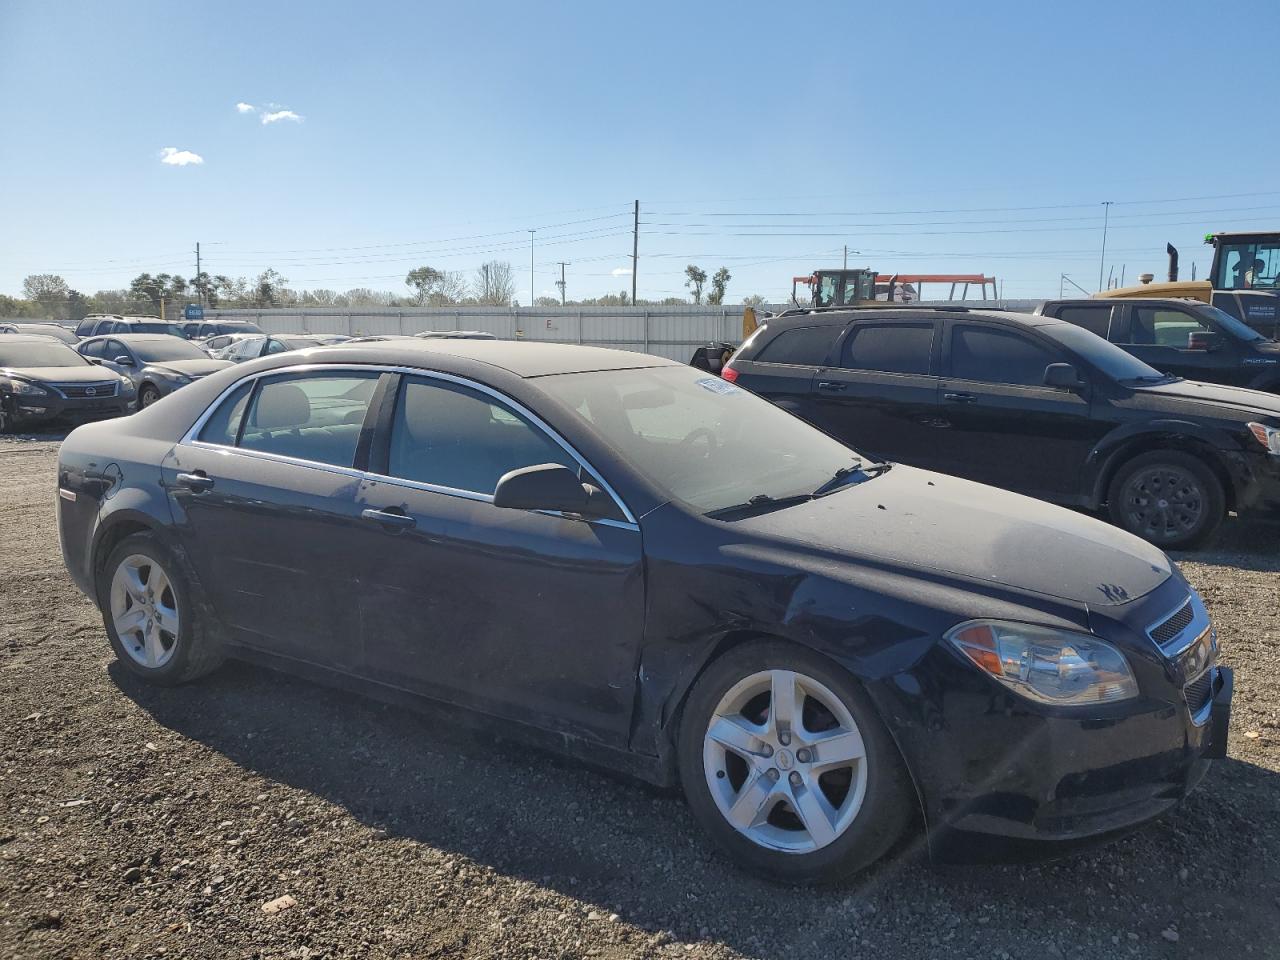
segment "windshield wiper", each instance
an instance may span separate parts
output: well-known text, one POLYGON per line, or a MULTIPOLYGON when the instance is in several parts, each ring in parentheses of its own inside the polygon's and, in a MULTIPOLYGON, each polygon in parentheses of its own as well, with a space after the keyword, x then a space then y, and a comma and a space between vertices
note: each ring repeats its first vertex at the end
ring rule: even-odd
POLYGON ((1126 378, 1121 383, 1159 383, 1181 379, 1169 374, 1160 374, 1156 375, 1148 375, 1126 378))
POLYGON ((728 520, 763 514, 812 500, 813 494, 800 494, 778 497, 765 493, 759 493, 740 503, 716 509, 705 513, 708 518, 728 520))
POLYGON ((867 466, 860 460, 856 460, 852 463, 839 469, 825 482, 813 491, 813 496, 817 498, 832 493, 846 485, 846 481, 852 476, 859 473, 869 478, 880 474, 888 470, 892 465, 887 462, 877 463, 867 466))

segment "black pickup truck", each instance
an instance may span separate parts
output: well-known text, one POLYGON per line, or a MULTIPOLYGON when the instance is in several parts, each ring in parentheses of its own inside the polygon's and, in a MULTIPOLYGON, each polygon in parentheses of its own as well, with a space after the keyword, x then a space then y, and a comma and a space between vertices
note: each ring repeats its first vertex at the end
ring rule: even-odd
POLYGON ((1079 326, 1105 338, 1161 372, 1192 380, 1280 392, 1280 342, 1267 338, 1219 308, 1190 300, 1166 298, 1109 300, 1093 299, 1049 300, 1040 305, 1034 312, 1079 326))

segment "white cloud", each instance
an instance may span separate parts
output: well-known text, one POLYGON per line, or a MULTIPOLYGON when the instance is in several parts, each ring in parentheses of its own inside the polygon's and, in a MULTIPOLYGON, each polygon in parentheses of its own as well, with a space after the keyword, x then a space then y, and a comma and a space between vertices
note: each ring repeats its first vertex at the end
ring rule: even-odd
POLYGON ((612 270, 611 275, 616 277, 625 276, 630 276, 632 273, 632 269, 628 267, 620 267, 612 270))
POLYGON ((160 152, 160 159, 163 164, 176 166, 197 165, 205 163, 203 157, 188 150, 179 150, 174 147, 165 147, 160 152))
POLYGON ((297 123, 301 123, 305 118, 291 110, 285 109, 281 109, 276 111, 261 114, 261 122, 265 125, 287 120, 297 123))
POLYGON ((234 106, 239 114, 247 114, 255 112, 256 108, 251 104, 243 102, 239 102, 234 106))

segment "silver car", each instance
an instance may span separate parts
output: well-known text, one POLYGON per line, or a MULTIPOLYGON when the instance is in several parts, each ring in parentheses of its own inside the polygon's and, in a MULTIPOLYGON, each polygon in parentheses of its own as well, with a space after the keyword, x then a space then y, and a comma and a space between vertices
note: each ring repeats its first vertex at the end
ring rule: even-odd
POLYGON ((136 386, 139 408, 146 407, 179 388, 230 365, 229 361, 212 359, 196 344, 174 336, 159 334, 123 334, 90 338, 80 343, 77 349, 84 357, 129 378, 136 386))

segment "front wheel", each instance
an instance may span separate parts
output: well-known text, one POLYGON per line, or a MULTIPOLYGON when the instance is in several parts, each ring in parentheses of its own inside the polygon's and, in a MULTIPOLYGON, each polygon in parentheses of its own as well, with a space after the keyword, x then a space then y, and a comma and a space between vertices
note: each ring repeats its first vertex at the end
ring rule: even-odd
POLYGON ((693 813, 719 846, 742 865, 772 879, 796 883, 835 881, 872 864, 895 843, 910 819, 914 795, 900 757, 869 699, 845 670, 804 648, 781 642, 756 642, 733 650, 713 663, 694 686, 683 712, 678 743, 678 761, 684 790, 693 813))
POLYGON ((143 385, 138 395, 138 400, 139 410, 148 407, 160 399, 161 395, 157 387, 149 383, 143 385))
POLYGON ((121 664, 132 673, 157 684, 172 685, 187 682, 216 668, 223 660, 221 646, 196 620, 188 583, 171 553, 150 533, 140 533, 125 538, 109 555, 98 580, 98 600, 111 646, 121 664))
POLYGON ((1117 525, 1163 549, 1186 549, 1202 543, 1217 529, 1225 515, 1225 495, 1221 481, 1201 460, 1187 453, 1164 450, 1143 454, 1122 465, 1111 483, 1108 500, 1110 516, 1117 525))

